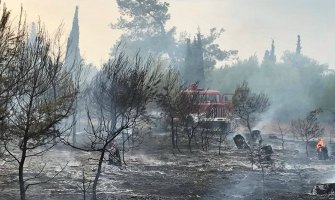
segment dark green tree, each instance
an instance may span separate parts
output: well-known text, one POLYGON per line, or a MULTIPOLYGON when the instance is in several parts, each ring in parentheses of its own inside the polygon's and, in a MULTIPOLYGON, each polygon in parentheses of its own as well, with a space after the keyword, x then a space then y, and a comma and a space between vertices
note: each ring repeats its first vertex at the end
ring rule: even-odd
POLYGON ((214 89, 221 91, 224 93, 233 93, 237 85, 246 80, 252 85, 254 85, 254 83, 259 77, 260 72, 261 68, 259 66, 258 60, 256 56, 252 56, 247 59, 243 60, 239 60, 231 66, 226 66, 222 68, 218 68, 214 69, 210 74, 207 79, 208 87, 214 89))
POLYGON ((301 54, 301 48, 302 50, 300 35, 297 35, 297 39, 296 50, 296 54, 301 54))
POLYGON ((270 53, 269 58, 272 63, 276 63, 276 59, 275 50, 274 40, 272 40, 271 49, 270 53))
POLYGON ((264 54, 262 65, 265 65, 269 63, 270 58, 270 54, 269 50, 266 50, 264 54))
POLYGON ((189 83, 198 82, 200 87, 205 87, 205 78, 204 65, 204 61, 202 43, 201 35, 202 34, 198 33, 196 38, 193 41, 193 43, 190 42, 190 39, 187 39, 187 43, 185 61, 184 66, 183 77, 185 82, 189 84, 189 83))
POLYGON ((267 66, 272 65, 276 63, 276 59, 275 50, 274 40, 272 40, 271 48, 270 50, 266 50, 264 55, 262 64, 263 66, 267 66))
POLYGON ((167 28, 166 23, 170 18, 170 14, 168 13, 169 3, 156 0, 116 0, 121 14, 121 16, 116 23, 111 25, 113 29, 123 30, 124 32, 119 41, 125 43, 128 49, 133 49, 133 52, 127 52, 129 53, 136 54, 139 49, 144 52, 148 52, 155 55, 162 55, 166 53, 171 57, 173 57, 170 53, 170 49, 174 49, 176 46, 174 37, 175 33, 175 27, 167 28))
MULTIPOLYGON (((222 50, 219 45, 215 42, 221 37, 225 30, 223 29, 211 28, 209 34, 207 35, 200 34, 202 44, 204 61, 204 65, 205 71, 212 70, 213 70, 216 65, 220 62, 226 60, 230 58, 234 58, 238 53, 238 51, 236 50, 222 50)), ((200 29, 198 32, 200 33, 200 29)))
MULTIPOLYGON (((112 28, 124 31, 119 40, 122 43, 128 48, 127 53, 135 55, 140 50, 159 57, 168 55, 169 61, 175 65, 180 66, 182 65, 185 57, 185 49, 187 44, 184 36, 178 39, 175 37, 176 27, 167 27, 167 23, 170 18, 170 15, 168 11, 170 5, 169 3, 157 0, 117 0, 121 16, 115 24, 112 24, 112 28)), ((205 69, 213 69, 219 62, 237 54, 236 50, 225 51, 221 49, 219 45, 214 42, 222 36, 224 29, 211 28, 209 35, 201 35, 205 69)), ((116 52, 118 45, 116 45, 112 50, 112 55, 116 52)))

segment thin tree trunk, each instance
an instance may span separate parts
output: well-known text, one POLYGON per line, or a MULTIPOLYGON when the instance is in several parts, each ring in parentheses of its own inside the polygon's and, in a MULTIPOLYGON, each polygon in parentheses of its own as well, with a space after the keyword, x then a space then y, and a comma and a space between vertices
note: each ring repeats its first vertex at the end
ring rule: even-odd
POLYGON ((85 171, 83 167, 83 173, 82 171, 83 177, 83 181, 82 185, 83 191, 83 199, 86 200, 86 182, 85 171))
POLYGON ((125 143, 128 142, 126 141, 130 139, 124 140, 124 134, 126 133, 122 133, 123 142, 122 149, 122 160, 125 166, 126 165, 127 165, 125 161, 125 143))
POLYGON ((76 135, 77 129, 76 131, 77 125, 77 98, 75 101, 75 110, 73 116, 73 120, 72 124, 73 122, 72 126, 73 124, 72 135, 72 141, 73 145, 76 145, 76 135))
POLYGON ((19 178, 20 194, 21 200, 25 200, 26 198, 25 199, 26 195, 26 192, 24 182, 24 165, 26 157, 26 149, 27 151, 26 146, 27 142, 25 138, 24 138, 22 142, 23 142, 23 146, 22 150, 21 159, 19 163, 19 178))
POLYGON ((251 136, 252 133, 252 129, 251 128, 249 116, 247 118, 247 127, 251 136))
MULTIPOLYGON (((57 140, 58 136, 56 133, 56 128, 57 130, 56 125, 54 125, 53 128, 53 133, 55 138, 54 139, 53 144, 55 145, 57 144, 57 140)), ((55 83, 52 84, 53 90, 53 100, 56 101, 57 99, 57 94, 56 87, 55 83)))
MULTIPOLYGON (((124 143, 123 141, 122 150, 122 160, 125 166, 126 165, 127 165, 125 161, 125 144, 126 140, 125 142, 123 138, 124 143)), ((124 137, 124 135, 121 136, 124 137)))
POLYGON ((188 133, 188 143, 190 154, 192 152, 191 141, 192 143, 193 134, 193 130, 192 127, 190 131, 188 130, 187 129, 188 133))
POLYGON ((203 134, 202 133, 201 138, 202 139, 201 143, 203 151, 205 151, 205 141, 204 143, 205 139, 205 138, 203 134))
POLYGON ((195 132, 194 135, 193 139, 194 137, 194 142, 196 147, 199 148, 196 136, 195 132))
POLYGON ((93 184, 92 189, 93 196, 92 197, 93 200, 97 200, 97 186, 98 182, 101 172, 102 164, 104 157, 105 151, 105 147, 102 151, 100 156, 97 170, 93 184))
MULTIPOLYGON (((124 164, 125 165, 126 165, 125 158, 125 142, 126 144, 125 134, 123 130, 122 132, 122 160, 124 164)), ((124 121, 124 118, 122 118, 122 120, 121 124, 123 125, 124 121)), ((129 139, 128 136, 127 139, 129 139)))
POLYGON ((176 148, 175 139, 175 134, 174 125, 174 121, 172 117, 171 119, 171 135, 172 133, 171 137, 172 141, 172 146, 174 150, 176 148))
POLYGON ((175 139, 176 137, 175 143, 179 153, 181 153, 181 151, 179 147, 178 142, 179 139, 178 136, 179 138, 178 133, 178 127, 176 124, 175 129, 175 139))
POLYGON ((308 148, 309 141, 306 141, 306 153, 307 157, 309 157, 308 148))

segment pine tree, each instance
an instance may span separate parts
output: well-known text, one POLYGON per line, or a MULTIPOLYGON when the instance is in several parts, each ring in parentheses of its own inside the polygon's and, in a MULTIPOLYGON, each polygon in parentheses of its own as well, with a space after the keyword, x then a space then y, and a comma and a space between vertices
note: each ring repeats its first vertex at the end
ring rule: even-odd
POLYGON ((270 52, 269 59, 271 63, 276 63, 276 59, 275 50, 274 40, 272 40, 272 43, 270 52))
POLYGON ((268 64, 267 63, 269 60, 270 54, 269 50, 266 50, 264 54, 262 65, 268 64))
POLYGON ((192 61, 193 58, 192 57, 191 40, 189 39, 188 39, 186 41, 186 53, 185 57, 183 70, 182 75, 185 82, 189 82, 191 81, 191 77, 190 72, 192 69, 193 64, 192 61))
POLYGON ((185 60, 184 65, 183 78, 186 83, 189 84, 196 82, 198 82, 200 88, 201 87, 205 87, 204 63, 202 42, 201 37, 200 31, 194 39, 192 43, 191 43, 190 39, 187 39, 186 52, 185 60))
POLYGON ((271 48, 270 50, 266 50, 263 58, 262 65, 265 66, 266 66, 276 63, 276 59, 275 50, 274 40, 272 40, 271 48))
MULTIPOLYGON (((78 12, 79 8, 80 7, 76 6, 75 12, 73 20, 72 27, 67 43, 67 49, 64 64, 65 67, 72 75, 73 80, 76 84, 77 89, 79 90, 80 83, 82 70, 82 65, 81 67, 82 59, 80 54, 79 45, 79 25, 78 12)), ((73 115, 72 114, 73 119, 72 134, 72 141, 75 145, 76 141, 77 123, 77 122, 80 118, 79 114, 80 115, 78 107, 78 99, 76 99, 74 107, 75 111, 73 115)))
POLYGON ((201 37, 201 33, 199 32, 198 31, 197 38, 197 39, 194 46, 195 50, 195 58, 196 62, 195 65, 196 69, 196 73, 195 77, 197 77, 197 81, 199 81, 199 86, 204 88, 205 87, 205 83, 204 66, 203 48, 203 46, 201 37))
POLYGON ((296 50, 296 54, 301 54, 301 48, 302 50, 300 35, 297 35, 298 40, 297 38, 296 50))
POLYGON ((79 68, 81 60, 81 57, 79 47, 79 25, 78 12, 79 8, 80 7, 76 6, 75 12, 73 20, 72 27, 67 43, 67 47, 65 59, 65 65, 67 69, 74 73, 78 70, 76 69, 79 68))

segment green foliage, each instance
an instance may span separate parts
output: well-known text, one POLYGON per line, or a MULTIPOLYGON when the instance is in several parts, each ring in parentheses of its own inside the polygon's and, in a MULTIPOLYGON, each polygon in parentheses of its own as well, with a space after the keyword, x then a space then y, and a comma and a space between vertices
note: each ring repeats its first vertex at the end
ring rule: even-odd
POLYGON ((183 78, 185 82, 189 84, 189 83, 198 82, 200 87, 204 87, 205 85, 205 75, 204 68, 203 47, 200 34, 201 33, 198 33, 196 39, 191 43, 189 39, 187 42, 187 48, 184 67, 183 70, 183 78))
MULTIPOLYGON (((175 37, 176 27, 167 28, 166 24, 170 18, 168 11, 170 4, 166 2, 162 2, 158 0, 117 0, 120 12, 122 16, 118 19, 117 23, 112 24, 112 28, 124 31, 124 32, 118 41, 122 43, 127 47, 127 55, 134 55, 139 51, 144 52, 157 57, 168 57, 169 61, 175 65, 181 67, 183 64, 187 47, 187 42, 183 36, 179 40, 175 37)), ((219 38, 220 38, 224 31, 223 29, 212 28, 208 35, 200 35, 202 43, 204 62, 204 66, 205 70, 214 68, 217 64, 217 63, 237 54, 237 50, 224 51, 214 42, 219 38)), ((112 50, 112 54, 116 54, 118 45, 115 45, 112 50)))
MULTIPOLYGON (((124 43, 130 51, 126 54, 133 54, 130 56, 134 56, 138 50, 159 56, 166 53, 169 54, 169 49, 176 46, 174 37, 175 31, 175 27, 168 29, 166 27, 166 23, 170 18, 168 11, 169 4, 165 2, 162 3, 156 0, 117 0, 120 12, 122 16, 118 19, 117 23, 111 25, 113 29, 123 30, 124 32, 119 41, 124 43)), ((115 46, 112 53, 116 51, 117 46, 115 46)))
POLYGON ((139 39, 146 35, 153 36, 160 34, 166 34, 165 26, 167 21, 170 19, 170 15, 168 12, 169 3, 164 2, 162 3, 156 0, 116 0, 120 10, 121 16, 116 24, 112 24, 112 28, 126 30, 128 35, 130 35, 135 39, 139 39), (130 17, 130 20, 127 18, 130 17))
POLYGON ((302 50, 300 35, 297 35, 297 39, 296 50, 296 54, 301 54, 301 48, 302 50))
POLYGON ((217 65, 219 61, 223 61, 229 58, 237 55, 238 51, 236 50, 222 50, 219 45, 215 43, 217 39, 219 39, 222 35, 224 33, 224 29, 211 28, 210 31, 209 35, 203 35, 199 33, 201 38, 203 51, 204 62, 204 66, 205 70, 212 70, 217 65))
POLYGON ((330 110, 335 110, 335 104, 331 100, 335 93, 333 87, 335 77, 327 65, 321 64, 314 60, 306 56, 286 51, 280 62, 274 63, 269 63, 265 66, 259 64, 255 56, 245 60, 240 60, 231 66, 219 69, 214 69, 210 76, 209 88, 217 89, 224 93, 233 93, 235 86, 245 80, 249 82, 251 88, 255 91, 262 91, 269 95, 272 105, 273 112, 282 120, 287 121, 299 117, 310 110, 316 107, 322 107, 325 111, 330 110))
POLYGON ((275 50, 274 40, 272 40, 271 48, 270 50, 266 50, 264 55, 262 65, 263 67, 267 67, 276 63, 276 59, 275 50))
POLYGON ((324 77, 324 81, 323 79, 324 85, 324 89, 320 91, 323 93, 320 96, 320 103, 323 109, 333 114, 335 114, 335 100, 334 102, 335 96, 335 74, 333 73, 331 73, 324 77))
POLYGON ((215 89, 223 92, 224 93, 233 93, 237 85, 241 83, 245 80, 246 80, 250 83, 254 82, 252 81, 253 77, 257 76, 260 70, 258 61, 256 56, 253 56, 246 60, 241 60, 237 61, 234 65, 230 66, 227 66, 223 68, 215 69, 213 71, 210 75, 210 78, 208 78, 208 88, 215 89))

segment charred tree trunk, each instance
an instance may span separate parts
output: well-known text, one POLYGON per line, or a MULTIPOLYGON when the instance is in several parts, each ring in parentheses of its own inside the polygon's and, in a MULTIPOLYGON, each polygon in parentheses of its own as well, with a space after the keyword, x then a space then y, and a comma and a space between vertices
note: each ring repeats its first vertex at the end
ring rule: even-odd
POLYGON ((187 130, 188 138, 188 144, 190 153, 192 153, 192 140, 194 136, 194 129, 193 128, 189 128, 191 129, 187 130))
POLYGON ((305 151, 306 149, 306 156, 309 157, 308 147, 309 143, 308 139, 307 141, 306 139, 305 151))
MULTIPOLYGON (((125 165, 126 165, 125 158, 125 149, 126 151, 125 147, 125 143, 127 142, 128 139, 129 141, 129 137, 125 137, 125 133, 126 134, 123 130, 122 132, 122 161, 124 164, 125 165)), ((123 116, 121 124, 123 125, 124 123, 124 118, 123 116)))
POLYGON ((192 137, 189 136, 188 140, 188 144, 190 153, 192 153, 192 146, 191 145, 192 137))
POLYGON ((250 123, 250 117, 248 116, 246 120, 247 124, 247 127, 251 136, 252 132, 252 131, 250 123))
POLYGON ((205 136, 205 151, 208 151, 209 147, 209 135, 208 137, 209 130, 207 130, 205 136))
POLYGON ((123 142, 122 145, 122 160, 125 166, 126 165, 127 165, 125 161, 125 143, 128 141, 124 139, 124 134, 126 134, 122 132, 122 138, 123 142))
POLYGON ((174 150, 176 148, 175 137, 175 132, 174 121, 172 117, 171 118, 171 134, 172 146, 174 150))
MULTIPOLYGON (((73 123, 72 126, 73 126, 72 129, 72 141, 73 145, 76 145, 77 143, 76 133, 77 131, 78 110, 78 99, 77 97, 74 101, 74 112, 72 118, 73 116, 72 123, 73 123)), ((79 87, 78 85, 77 87, 79 87)))
POLYGON ((179 153, 181 153, 181 151, 178 144, 179 139, 178 136, 179 138, 178 133, 178 127, 176 124, 175 129, 175 139, 176 137, 175 141, 175 145, 177 148, 179 153))
POLYGON ((101 173, 102 163, 103 161, 106 148, 107 147, 104 147, 101 152, 101 154, 99 159, 97 171, 95 177, 92 188, 92 192, 93 194, 92 198, 93 200, 97 200, 97 187, 99 179, 101 173))
POLYGON ((197 140, 195 132, 194 134, 194 138, 193 136, 194 140, 194 141, 196 148, 200 148, 199 147, 197 140))
MULTIPOLYGON (((53 100, 56 101, 57 97, 56 84, 54 83, 52 84, 53 92, 53 100)), ((56 125, 54 125, 53 128, 54 139, 53 144, 55 145, 57 144, 57 140, 58 136, 56 132, 56 125)))
POLYGON ((26 191, 24 181, 24 165, 26 157, 27 145, 27 140, 28 139, 24 138, 21 145, 22 145, 22 150, 21 159, 19 163, 19 178, 20 196, 21 200, 25 200, 26 198, 26 191))

